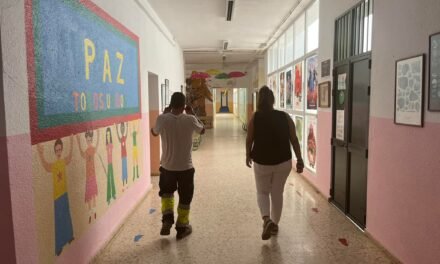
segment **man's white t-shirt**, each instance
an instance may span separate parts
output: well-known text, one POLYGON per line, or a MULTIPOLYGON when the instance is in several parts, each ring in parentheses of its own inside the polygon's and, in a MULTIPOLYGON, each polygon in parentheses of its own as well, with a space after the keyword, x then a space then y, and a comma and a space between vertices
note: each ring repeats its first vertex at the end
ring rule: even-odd
POLYGON ((172 171, 184 171, 193 168, 191 153, 192 149, 192 137, 194 131, 200 134, 203 129, 203 125, 192 115, 182 114, 177 115, 170 113, 166 113, 160 115, 157 119, 156 124, 152 131, 156 134, 160 134, 162 143, 162 150, 161 165, 164 169, 172 171))

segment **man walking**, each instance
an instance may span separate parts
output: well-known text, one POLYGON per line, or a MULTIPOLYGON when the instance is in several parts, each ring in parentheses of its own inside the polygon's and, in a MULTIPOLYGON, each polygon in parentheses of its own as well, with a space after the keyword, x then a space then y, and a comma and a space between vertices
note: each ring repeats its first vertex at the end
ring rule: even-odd
POLYGON ((192 137, 194 131, 200 134, 204 134, 205 130, 203 124, 195 117, 191 107, 185 107, 185 97, 183 93, 175 92, 171 98, 170 107, 162 114, 157 118, 156 125, 150 130, 153 136, 161 136, 162 148, 162 152, 160 172, 159 193, 162 205, 162 228, 160 232, 161 235, 169 235, 171 227, 174 223, 174 193, 177 189, 179 196, 179 202, 177 210, 178 214, 176 225, 177 234, 175 239, 181 239, 192 233, 192 228, 189 222, 190 203, 192 201, 194 189, 194 175, 195 171, 193 167, 191 155, 192 147, 192 137), (182 113, 185 109, 186 114, 182 113))

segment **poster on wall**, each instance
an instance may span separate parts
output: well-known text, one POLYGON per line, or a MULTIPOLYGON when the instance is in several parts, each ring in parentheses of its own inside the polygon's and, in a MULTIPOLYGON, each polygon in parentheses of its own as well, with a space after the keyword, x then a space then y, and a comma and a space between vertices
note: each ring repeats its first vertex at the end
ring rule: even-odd
POLYGON ((302 111, 304 110, 303 87, 303 62, 298 62, 294 67, 295 76, 294 95, 294 110, 298 111, 302 111))
POLYGON ((279 107, 283 109, 285 108, 285 72, 281 72, 279 75, 279 107))
POLYGON ((395 111, 394 120, 396 124, 399 124, 423 127, 424 93, 423 94, 424 81, 424 54, 418 56, 406 59, 403 59, 396 62, 395 91, 395 111))
POLYGON ((26 0, 27 4, 26 28, 27 32, 29 78, 29 95, 31 127, 31 139, 33 144, 83 131, 89 127, 109 125, 121 120, 132 120, 140 118, 141 108, 140 94, 139 51, 139 38, 117 22, 107 21, 104 14, 89 1, 64 1, 48 0, 44 1, 26 0))
MULTIPOLYGON (((303 116, 295 115, 294 118, 294 120, 296 132, 297 137, 299 141, 301 152, 302 155, 304 156, 303 145, 304 147, 304 120, 303 116)), ((295 160, 297 160, 297 157, 295 157, 295 160)), ((302 158, 304 159, 304 157, 302 158)))
POLYGON ((292 73, 292 69, 290 68, 285 72, 286 76, 286 109, 293 109, 293 86, 292 73))
POLYGON ((305 162, 305 166, 310 170, 313 172, 316 172, 316 168, 317 160, 316 162, 317 154, 317 117, 312 115, 307 115, 306 118, 306 125, 305 130, 306 134, 306 145, 305 162))
POLYGON ((306 62, 306 66, 307 94, 307 111, 311 110, 311 112, 316 112, 317 108, 317 97, 318 79, 317 66, 318 68, 317 55, 307 58, 306 62))
POLYGON ((336 129, 336 138, 342 141, 344 141, 345 122, 345 111, 343 110, 336 110, 336 129))
POLYGON ((429 69, 429 82, 428 87, 429 85, 428 100, 428 110, 433 111, 440 111, 440 33, 437 33, 430 36, 430 40, 429 69))
POLYGON ((25 20, 26 28, 29 99, 32 151, 32 167, 36 229, 40 263, 54 263, 56 257, 61 255, 71 247, 90 226, 95 224, 99 219, 127 189, 140 179, 142 168, 141 162, 143 153, 138 146, 142 145, 142 139, 139 120, 141 111, 138 37, 90 1, 25 0, 25 20))

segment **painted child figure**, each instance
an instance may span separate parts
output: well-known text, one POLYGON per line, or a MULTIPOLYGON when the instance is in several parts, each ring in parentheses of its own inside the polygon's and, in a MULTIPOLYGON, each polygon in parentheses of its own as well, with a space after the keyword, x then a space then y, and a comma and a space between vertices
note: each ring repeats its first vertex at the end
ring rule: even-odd
POLYGON ((92 220, 92 215, 95 220, 96 218, 96 198, 98 194, 97 181, 96 177, 95 162, 95 158, 96 150, 99 144, 99 130, 97 130, 97 135, 96 146, 93 145, 93 131, 90 130, 85 132, 85 136, 87 144, 87 148, 84 152, 82 149, 79 135, 77 135, 77 140, 81 156, 86 160, 86 181, 85 202, 87 203, 89 211, 89 224, 92 220))
POLYGON ((132 134, 133 144, 133 154, 132 152, 133 158, 133 180, 134 182, 136 178, 139 178, 139 172, 138 159, 138 155, 137 138, 137 134, 138 134, 135 123, 134 125, 133 123, 133 130, 132 134))
POLYGON ((113 148, 112 137, 111 129, 109 126, 106 130, 106 140, 107 160, 108 162, 106 174, 107 174, 107 203, 110 204, 111 200, 112 199, 116 199, 116 194, 114 178, 113 162, 112 155, 113 148))
POLYGON ((63 143, 61 139, 57 139, 54 145, 54 149, 56 160, 52 163, 47 162, 44 156, 44 149, 43 145, 37 145, 40 160, 45 170, 52 174, 53 182, 54 211, 55 225, 55 255, 59 256, 63 249, 63 247, 74 240, 71 216, 69 204, 67 183, 66 166, 72 161, 73 139, 71 135, 70 140, 70 150, 68 155, 64 158, 62 157, 63 151, 63 143))
POLYGON ((119 126, 120 130, 120 134, 119 132, 117 124, 115 124, 117 133, 118 139, 121 145, 121 150, 122 170, 122 180, 123 186, 122 191, 126 190, 125 189, 125 185, 128 184, 128 175, 127 168, 128 170, 127 159, 127 152, 126 143, 128 132, 128 126, 127 124, 127 129, 126 131, 126 126, 124 122, 121 122, 119 126))

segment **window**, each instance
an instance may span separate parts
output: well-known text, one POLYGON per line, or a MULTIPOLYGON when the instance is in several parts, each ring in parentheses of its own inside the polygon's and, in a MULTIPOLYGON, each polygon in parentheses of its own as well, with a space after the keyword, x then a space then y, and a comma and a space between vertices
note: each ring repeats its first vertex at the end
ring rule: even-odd
POLYGON ((279 50, 278 57, 278 66, 281 67, 285 65, 285 34, 281 35, 278 41, 278 52, 279 50))
POLYGON ((285 34, 285 44, 286 42, 285 49, 285 62, 286 64, 292 62, 293 60, 293 38, 293 25, 287 29, 287 30, 285 34))
POLYGON ((295 34, 294 40, 295 38, 294 45, 294 59, 297 59, 304 55, 305 37, 305 15, 303 14, 295 21, 294 26, 294 36, 295 34))
POLYGON ((319 1, 315 1, 309 8, 306 12, 307 30, 307 52, 310 52, 318 48, 319 44, 319 1))
POLYGON ((278 42, 275 42, 272 48, 273 48, 272 51, 272 60, 273 70, 277 70, 278 68, 278 42))

